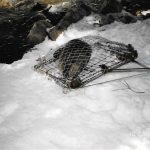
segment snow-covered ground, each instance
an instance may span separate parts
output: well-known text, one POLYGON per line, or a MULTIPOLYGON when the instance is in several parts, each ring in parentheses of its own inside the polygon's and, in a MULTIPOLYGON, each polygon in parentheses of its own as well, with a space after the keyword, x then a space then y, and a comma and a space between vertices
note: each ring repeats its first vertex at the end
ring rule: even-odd
MULTIPOLYGON (((37 58, 44 55, 52 48, 54 48, 74 38, 81 37, 87 35, 100 35, 111 40, 127 43, 131 43, 138 50, 139 56, 138 61, 150 67, 150 20, 133 24, 124 24, 116 22, 101 28, 95 27, 93 29, 94 16, 89 16, 78 23, 71 26, 64 34, 60 36, 56 42, 52 42, 47 39, 42 43, 34 48, 37 49, 24 55, 23 59, 16 62, 10 65, 4 64, 0 64, 0 150, 83 150, 149 150, 150 146, 150 77, 148 73, 136 77, 85 88, 71 91, 64 95, 62 88, 58 86, 53 80, 47 80, 47 77, 37 73, 33 69, 37 58), (127 88, 127 83, 132 88, 130 89, 127 88)), ((131 73, 112 73, 94 82, 101 82, 112 79, 132 75, 131 73)), ((126 67, 138 67, 134 64, 131 64, 126 67)))

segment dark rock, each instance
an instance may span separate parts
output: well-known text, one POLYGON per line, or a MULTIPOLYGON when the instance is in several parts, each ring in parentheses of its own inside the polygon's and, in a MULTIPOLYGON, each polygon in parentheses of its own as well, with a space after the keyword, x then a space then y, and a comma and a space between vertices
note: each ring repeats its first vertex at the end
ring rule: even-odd
POLYGON ((114 18, 112 19, 110 20, 114 20, 125 23, 126 24, 130 23, 134 23, 140 18, 138 18, 130 13, 125 11, 120 12, 122 13, 110 13, 106 15, 106 19, 107 17, 109 21, 109 18, 114 18))
POLYGON ((58 28, 56 27, 58 26, 53 26, 55 27, 50 28, 48 32, 47 33, 48 36, 50 40, 55 41, 59 35, 64 31, 58 28))

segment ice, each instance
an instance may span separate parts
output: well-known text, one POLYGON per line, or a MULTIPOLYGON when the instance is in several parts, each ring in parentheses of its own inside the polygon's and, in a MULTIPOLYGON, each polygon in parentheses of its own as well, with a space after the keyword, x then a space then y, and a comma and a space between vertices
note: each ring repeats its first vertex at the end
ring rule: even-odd
MULTIPOLYGON (((0 64, 0 150, 73 150, 144 150, 148 150, 150 146, 150 93, 150 76, 148 74, 126 79, 88 87, 72 91, 66 94, 63 93, 62 88, 57 85, 53 80, 47 80, 47 77, 37 73, 33 69, 33 67, 36 63, 36 59, 40 56, 44 56, 52 48, 56 48, 67 42, 71 39, 77 38, 88 35, 100 35, 110 40, 121 42, 126 44, 131 43, 138 50, 139 56, 138 61, 150 67, 150 42, 149 38, 150 32, 150 19, 145 21, 132 24, 124 24, 117 22, 100 28, 98 27, 93 27, 91 22, 95 20, 95 15, 88 16, 81 21, 72 25, 59 37, 57 41, 53 42, 46 38, 44 42, 34 47, 34 50, 25 54, 22 60, 17 61, 10 65, 4 64, 0 64), (126 83, 131 87, 131 89, 127 88, 126 83)), ((128 76, 134 74, 126 73, 111 73, 91 83, 91 84, 128 76)), ((126 66, 128 67, 137 67, 135 63, 126 66)))

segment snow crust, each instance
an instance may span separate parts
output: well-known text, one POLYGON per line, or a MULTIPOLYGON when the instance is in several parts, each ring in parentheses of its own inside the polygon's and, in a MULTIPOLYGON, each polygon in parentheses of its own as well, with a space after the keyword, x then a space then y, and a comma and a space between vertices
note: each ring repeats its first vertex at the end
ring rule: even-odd
POLYGON ((142 11, 142 14, 145 15, 150 13, 150 10, 146 10, 148 11, 142 11))
MULTIPOLYGON (((126 43, 126 44, 131 43, 138 50, 139 56, 138 61, 150 67, 150 20, 139 22, 132 24, 124 24, 116 22, 110 25, 102 27, 93 27, 93 22, 97 22, 97 15, 92 15, 85 18, 81 21, 71 26, 60 36, 56 42, 52 42, 46 38, 44 42, 34 47, 34 50, 25 54, 22 60, 17 61, 10 65, 4 64, 0 64, 0 150, 84 150, 148 150, 150 146, 150 77, 148 73, 135 77, 100 85, 92 86, 81 89, 71 91, 64 95, 62 88, 57 85, 53 80, 47 80, 47 77, 37 73, 33 69, 37 58, 46 54, 51 48, 55 48, 63 44, 72 39, 89 35, 100 35, 110 40, 126 43), (128 84, 131 89, 126 88, 128 84)), ((91 83, 92 84, 136 74, 140 73, 111 73, 91 83)), ((130 64, 125 66, 125 68, 132 67, 139 67, 135 64, 130 64)))

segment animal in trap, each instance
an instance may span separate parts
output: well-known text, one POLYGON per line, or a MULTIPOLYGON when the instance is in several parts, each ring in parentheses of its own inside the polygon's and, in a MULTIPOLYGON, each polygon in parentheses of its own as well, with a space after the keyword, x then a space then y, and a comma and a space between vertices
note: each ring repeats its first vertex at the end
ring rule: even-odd
POLYGON ((109 72, 111 72, 115 69, 124 65, 136 59, 138 55, 137 52, 130 44, 126 45, 122 43, 111 41, 99 36, 87 36, 82 38, 74 39, 65 44, 57 49, 50 50, 48 54, 42 58, 38 58, 38 62, 34 67, 34 69, 39 72, 43 72, 44 73, 55 80, 58 84, 65 88, 71 88, 73 89, 77 88, 82 87, 92 81, 109 72))

